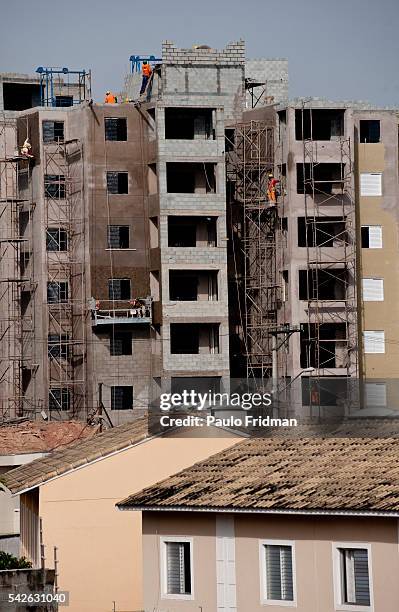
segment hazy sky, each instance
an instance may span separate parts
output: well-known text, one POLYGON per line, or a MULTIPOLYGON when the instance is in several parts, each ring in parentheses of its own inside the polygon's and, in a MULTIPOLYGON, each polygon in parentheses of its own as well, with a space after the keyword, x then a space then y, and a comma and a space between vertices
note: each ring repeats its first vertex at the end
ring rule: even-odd
POLYGON ((226 43, 242 38, 246 40, 247 58, 289 58, 290 96, 318 96, 336 99, 362 99, 380 105, 399 106, 399 0, 252 0, 153 0, 149 2, 129 0, 0 0, 0 71, 33 72, 39 65, 66 66, 72 69, 92 69, 95 100, 101 100, 106 89, 120 90, 132 54, 160 54, 162 40, 170 39, 183 48, 199 43, 222 49, 226 43))

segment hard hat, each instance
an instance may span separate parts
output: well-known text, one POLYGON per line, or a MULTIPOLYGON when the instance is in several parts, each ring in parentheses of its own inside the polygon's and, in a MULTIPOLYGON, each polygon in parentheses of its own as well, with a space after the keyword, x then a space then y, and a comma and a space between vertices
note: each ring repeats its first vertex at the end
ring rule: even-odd
POLYGON ((108 89, 106 92, 107 95, 111 93, 110 92, 108 89))

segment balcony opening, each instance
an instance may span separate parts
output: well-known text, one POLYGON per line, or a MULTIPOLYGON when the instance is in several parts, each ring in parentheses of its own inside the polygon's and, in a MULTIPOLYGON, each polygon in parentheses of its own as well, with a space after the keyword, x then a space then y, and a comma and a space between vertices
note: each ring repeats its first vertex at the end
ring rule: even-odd
POLYGON ((344 246, 347 242, 346 221, 341 217, 320 217, 312 218, 298 217, 298 247, 323 247, 327 248, 344 246))
POLYGON ((168 216, 168 247, 189 247, 193 248, 198 247, 216 247, 217 243, 217 217, 206 217, 168 216))
POLYGON ((188 193, 203 194, 216 192, 216 164, 212 163, 182 163, 170 162, 166 164, 167 182, 167 193, 188 193))
POLYGON ((346 290, 348 279, 348 275, 346 270, 341 268, 331 268, 327 269, 321 269, 299 270, 299 300, 325 300, 330 301, 341 300, 345 300, 346 296, 346 290))
POLYGON ((4 110, 15 110, 17 111, 29 109, 41 105, 41 89, 39 84, 11 83, 3 82, 3 96, 4 110))
POLYGON ((235 146, 235 129, 229 128, 225 130, 225 153, 227 153, 233 151, 235 146))
POLYGON ((218 292, 217 271, 201 270, 169 270, 169 299, 173 301, 217 301, 218 297, 218 292))
POLYGON ((285 138, 287 125, 287 114, 286 110, 285 110, 277 112, 278 118, 279 139, 280 143, 285 138))
POLYGON ((165 108, 165 139, 203 140, 211 140, 215 139, 214 112, 212 109, 195 108, 165 108))
POLYGON ((314 367, 315 368, 340 368, 347 367, 349 358, 347 346, 346 327, 346 323, 325 323, 318 325, 313 323, 309 324, 301 324, 301 336, 300 343, 301 347, 300 364, 302 368, 314 367))
POLYGON ((175 323, 170 325, 170 342, 171 354, 214 354, 219 353, 219 324, 196 324, 175 323))
POLYGON ((380 120, 360 120, 360 143, 380 143, 380 120))
POLYGON ((325 163, 313 164, 313 174, 311 163, 302 164, 297 162, 297 194, 303 194, 305 189, 307 194, 313 195, 322 194, 341 194, 345 175, 345 164, 335 163, 325 163), (305 176, 304 173, 304 166, 305 168, 305 176))
POLYGON ((326 141, 337 140, 344 136, 344 123, 345 109, 296 109, 295 114, 295 126, 296 140, 303 140, 310 139, 320 141, 326 141))

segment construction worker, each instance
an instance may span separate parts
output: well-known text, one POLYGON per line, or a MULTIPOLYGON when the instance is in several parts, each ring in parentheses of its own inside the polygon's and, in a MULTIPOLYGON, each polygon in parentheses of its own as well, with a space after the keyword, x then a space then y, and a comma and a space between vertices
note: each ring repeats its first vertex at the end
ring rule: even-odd
POLYGON ((31 153, 31 148, 32 148, 28 138, 26 138, 21 149, 21 156, 28 158, 32 158, 34 157, 31 153))
POLYGON ((104 102, 108 104, 115 104, 117 101, 117 99, 115 95, 108 90, 106 93, 104 102))
POLYGON ((140 95, 142 95, 145 91, 148 81, 152 73, 152 70, 150 64, 145 60, 144 59, 142 66, 142 83, 140 91, 140 95))
POLYGON ((276 187, 279 182, 280 182, 278 179, 274 178, 273 172, 269 170, 268 177, 267 197, 270 205, 276 205, 277 201, 276 194, 276 187))

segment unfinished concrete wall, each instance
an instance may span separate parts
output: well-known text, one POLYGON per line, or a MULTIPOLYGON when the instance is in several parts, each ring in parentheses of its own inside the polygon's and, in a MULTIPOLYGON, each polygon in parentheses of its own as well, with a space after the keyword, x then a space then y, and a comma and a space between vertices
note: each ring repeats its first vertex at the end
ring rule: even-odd
POLYGON ((222 51, 200 46, 189 49, 183 49, 176 47, 172 41, 164 41, 162 48, 162 59, 161 78, 155 74, 151 100, 161 97, 164 102, 171 102, 175 105, 185 105, 196 96, 200 97, 204 106, 223 105, 226 118, 239 117, 243 108, 244 93, 245 43, 241 41, 228 44, 222 51))
MULTIPOLYGON (((260 97, 257 105, 261 106, 266 103, 280 103, 288 101, 288 88, 289 84, 288 73, 288 59, 247 59, 245 65, 245 77, 266 84, 254 89, 254 94, 256 98, 260 97)), ((246 107, 251 109, 251 95, 247 90, 246 99, 246 107)))

